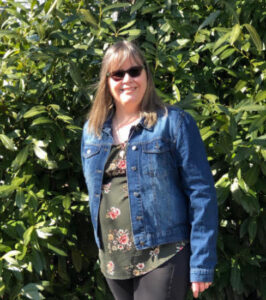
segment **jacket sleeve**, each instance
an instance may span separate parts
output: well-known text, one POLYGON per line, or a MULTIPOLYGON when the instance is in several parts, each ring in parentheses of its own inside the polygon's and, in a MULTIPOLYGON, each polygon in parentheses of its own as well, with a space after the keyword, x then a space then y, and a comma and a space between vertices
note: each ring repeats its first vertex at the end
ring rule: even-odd
POLYGON ((179 170, 181 175, 184 191, 188 198, 188 205, 189 219, 191 227, 190 241, 191 247, 190 270, 190 282, 213 282, 214 269, 216 262, 216 247, 218 220, 217 203, 214 183, 202 140, 197 126, 193 118, 188 113, 182 112, 180 125, 178 129, 176 144, 179 163, 179 170))
POLYGON ((83 174, 85 178, 85 170, 84 165, 85 167, 84 162, 85 162, 84 155, 84 143, 85 137, 87 133, 86 133, 88 126, 88 121, 84 124, 83 129, 81 141, 81 159, 83 174))

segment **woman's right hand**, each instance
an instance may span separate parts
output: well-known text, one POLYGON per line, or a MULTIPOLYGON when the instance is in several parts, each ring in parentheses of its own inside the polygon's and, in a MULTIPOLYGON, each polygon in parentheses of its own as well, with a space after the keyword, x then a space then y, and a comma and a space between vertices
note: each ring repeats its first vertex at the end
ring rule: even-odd
POLYGON ((191 288, 193 293, 193 297, 196 298, 198 298, 199 294, 200 293, 204 291, 209 288, 209 286, 213 283, 209 282, 192 282, 191 288))

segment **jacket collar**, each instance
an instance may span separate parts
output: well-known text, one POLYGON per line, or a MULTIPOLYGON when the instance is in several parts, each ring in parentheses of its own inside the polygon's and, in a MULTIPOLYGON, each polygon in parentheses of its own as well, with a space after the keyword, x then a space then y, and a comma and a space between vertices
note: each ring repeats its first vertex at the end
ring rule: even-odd
MULTIPOLYGON (((104 122, 102 131, 108 134, 111 134, 112 126, 112 120, 114 113, 112 112, 109 116, 105 122, 104 122)), ((138 126, 139 126, 149 131, 152 131, 154 126, 154 125, 150 127, 148 127, 145 123, 145 119, 143 116, 140 121, 137 125, 138 126)))

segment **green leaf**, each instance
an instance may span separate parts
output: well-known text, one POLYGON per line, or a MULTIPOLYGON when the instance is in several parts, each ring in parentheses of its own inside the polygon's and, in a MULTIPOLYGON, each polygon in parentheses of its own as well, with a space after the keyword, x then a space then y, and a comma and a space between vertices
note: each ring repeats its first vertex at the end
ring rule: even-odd
POLYGON ((151 13, 155 11, 157 11, 162 7, 156 4, 151 4, 151 5, 143 7, 141 13, 143 15, 148 14, 146 13, 151 13))
POLYGON ((137 0, 131 8, 130 14, 132 15, 132 14, 138 10, 144 5, 145 1, 146 0, 137 0))
POLYGON ((28 157, 29 151, 29 149, 30 145, 28 145, 24 147, 18 154, 12 163, 12 165, 11 165, 14 170, 16 170, 22 166, 26 161, 28 157))
POLYGON ((233 28, 231 32, 230 43, 232 46, 238 38, 241 32, 241 28, 239 24, 236 24, 233 28))
POLYGON ((205 98, 211 102, 215 103, 217 99, 218 100, 219 99, 217 95, 213 94, 205 94, 204 97, 205 98))
POLYGON ((83 80, 80 74, 81 74, 81 73, 79 69, 76 65, 76 64, 71 61, 70 62, 70 74, 73 80, 76 84, 77 85, 81 87, 84 85, 83 80))
POLYGON ((44 254, 38 251, 33 248, 32 251, 32 262, 34 270, 38 273, 36 274, 42 275, 42 271, 43 271, 45 267, 44 263, 45 261, 43 257, 42 257, 43 255, 44 254))
POLYGON ((223 1, 223 2, 228 10, 229 10, 229 13, 233 15, 234 18, 236 23, 239 23, 239 19, 237 14, 235 10, 232 5, 231 5, 229 1, 223 1))
POLYGON ((59 258, 58 256, 58 273, 61 278, 65 281, 69 282, 70 280, 69 276, 68 275, 66 264, 66 260, 65 258, 60 256, 59 258))
POLYGON ((220 55, 220 59, 223 60, 227 58, 232 55, 235 51, 236 50, 231 48, 226 50, 220 55))
POLYGON ((46 112, 46 107, 42 105, 38 105, 40 106, 35 106, 33 107, 22 116, 25 118, 30 118, 35 116, 46 112))
POLYGON ((17 191, 16 195, 15 200, 16 205, 20 208, 22 208, 25 203, 24 193, 23 192, 22 188, 18 188, 17 191))
POLYGON ((240 91, 244 88, 246 88, 247 84, 247 82, 242 80, 239 80, 235 86, 234 89, 236 92, 240 91))
POLYGON ((20 261, 23 260, 27 253, 27 247, 24 245, 23 244, 22 252, 18 257, 17 255, 17 259, 20 261))
POLYGON ((235 263, 232 268, 231 271, 231 275, 230 280, 233 290, 239 293, 239 294, 243 292, 243 284, 241 278, 241 272, 240 265, 235 263))
POLYGON ((54 137, 55 137, 54 141, 57 146, 60 150, 64 151, 66 145, 66 141, 63 135, 63 134, 59 128, 58 130, 54 130, 53 133, 54 137))
POLYGON ((71 197, 68 195, 64 197, 63 200, 63 206, 65 209, 69 209, 71 205, 71 197))
MULTIPOLYGON (((5 244, 0 244, 0 252, 7 252, 11 251, 11 250, 10 246, 4 245, 5 244)), ((0 268, 0 277, 1 275, 1 266, 0 268)), ((1 261, 0 259, 0 263, 1 265, 1 261)))
POLYGON ((213 56, 218 56, 219 55, 231 45, 227 44, 219 48, 213 52, 213 56))
POLYGON ((32 122, 31 126, 33 126, 45 124, 53 124, 53 121, 46 117, 40 117, 36 119, 32 122))
POLYGON ((110 5, 106 7, 101 11, 104 13, 109 10, 120 8, 125 8, 130 6, 130 4, 128 3, 118 3, 110 5))
POLYGON ((136 20, 135 19, 131 21, 127 24, 119 29, 118 31, 121 31, 129 28, 135 24, 136 20))
POLYGON ((235 140, 237 133, 237 123, 233 114, 230 114, 230 121, 229 128, 229 132, 233 140, 234 138, 235 140))
POLYGON ((221 11, 217 10, 217 11, 211 13, 198 28, 198 30, 196 31, 198 31, 207 26, 214 23, 214 22, 219 15, 220 15, 221 11))
POLYGON ((12 38, 17 38, 18 36, 17 32, 12 30, 0 30, 0 37, 4 37, 9 38, 7 37, 12 38))
POLYGON ((220 37, 215 43, 213 47, 213 51, 214 51, 219 47, 225 42, 230 40, 231 32, 227 32, 227 33, 220 37))
POLYGON ((64 115, 59 115, 58 114, 57 119, 59 119, 65 122, 65 123, 69 123, 68 124, 72 122, 73 120, 70 116, 64 115))
POLYGON ((75 268, 78 273, 82 270, 82 258, 79 251, 77 249, 73 249, 71 252, 71 253, 73 264, 75 268))
POLYGON ((24 245, 27 246, 29 243, 31 239, 31 236, 35 228, 34 226, 31 226, 24 232, 23 237, 24 241, 24 245))
POLYGON ((253 186, 256 182, 258 178, 259 174, 259 166, 254 165, 256 166, 251 167, 248 171, 243 174, 244 179, 247 184, 249 187, 253 186))
POLYGON ((91 12, 87 9, 80 9, 79 11, 81 14, 83 20, 88 23, 92 25, 96 28, 98 27, 97 21, 96 20, 91 12))
POLYGON ((260 105, 252 104, 248 105, 250 104, 246 105, 244 105, 238 108, 237 111, 237 112, 246 111, 266 111, 266 109, 265 105, 260 105))
POLYGON ((211 130, 211 127, 209 126, 207 127, 205 127, 200 130, 200 133, 203 141, 207 140, 208 138, 214 134, 215 134, 215 131, 211 130))
POLYGON ((215 67, 213 71, 214 73, 220 71, 225 71, 230 75, 237 78, 237 74, 233 71, 232 70, 225 67, 222 67, 218 66, 220 67, 215 67))
POLYGON ((172 86, 175 99, 176 99, 179 103, 181 99, 180 92, 177 86, 175 85, 177 84, 173 84, 172 86))
POLYGON ((21 289, 21 294, 29 299, 38 300, 45 299, 41 294, 39 291, 41 291, 45 289, 39 284, 34 283, 30 283, 26 285, 21 289))
POLYGON ((0 198, 5 198, 12 194, 15 189, 16 188, 10 185, 1 185, 0 188, 0 198))
POLYGON ((56 104, 51 104, 47 107, 50 108, 52 108, 55 113, 58 114, 60 113, 60 106, 56 104))
MULTIPOLYGON (((60 3, 59 0, 54 0, 54 1, 49 7, 49 9, 46 14, 46 19, 47 17, 47 15, 48 17, 57 6, 58 3, 60 3)), ((48 3, 50 2, 51 3, 49 0, 48 3)), ((48 6, 47 7, 48 9, 48 6)))
POLYGON ((256 96, 255 99, 256 102, 260 102, 266 100, 266 90, 260 90, 256 96))
POLYGON ((230 193, 230 182, 228 176, 228 174, 225 174, 216 182, 215 186, 216 188, 218 201, 219 205, 221 205, 225 202, 228 197, 230 193))
POLYGON ((199 54, 196 53, 196 54, 190 57, 189 60, 194 63, 197 64, 198 64, 200 58, 199 54))
POLYGON ((253 242, 256 236, 257 232, 257 220, 256 218, 252 218, 252 219, 249 223, 248 228, 249 238, 251 243, 253 242))
MULTIPOLYGON (((7 262, 11 262, 10 261, 9 259, 14 257, 15 256, 20 255, 21 253, 20 251, 16 250, 12 250, 8 252, 1 257, 0 260, 4 260, 3 259, 7 261, 7 262)), ((13 259, 12 262, 14 261, 13 259)))
POLYGON ((0 278, 0 296, 2 297, 4 294, 4 290, 5 292, 6 287, 4 283, 1 279, 1 276, 0 278))
POLYGON ((247 219, 241 224, 240 231, 240 238, 242 239, 244 236, 248 231, 249 219, 247 219))
POLYGON ((64 251, 60 249, 55 246, 54 246, 49 243, 47 243, 45 244, 47 248, 53 251, 59 255, 62 256, 67 256, 67 253, 64 251))
POLYGON ((40 147, 37 145, 35 145, 34 148, 34 152, 37 157, 42 160, 47 160, 48 156, 46 151, 45 151, 40 147))
POLYGON ((112 18, 106 18, 102 21, 107 24, 110 29, 111 29, 116 36, 117 32, 116 27, 112 18))
POLYGON ((261 170, 264 176, 266 176, 266 161, 264 161, 261 165, 261 170))
POLYGON ((138 29, 130 29, 132 30, 127 30, 119 33, 119 35, 124 35, 135 36, 139 36, 141 34, 142 30, 138 29))
POLYGON ((36 232, 39 238, 43 239, 47 239, 48 237, 52 236, 52 232, 51 234, 52 229, 48 227, 42 227, 44 228, 36 229, 36 232))
POLYGON ((263 45, 259 35, 258 34, 256 30, 252 25, 248 24, 244 24, 243 26, 245 26, 249 32, 252 39, 256 47, 259 52, 262 51, 263 45))
POLYGON ((7 135, 1 134, 0 135, 0 139, 5 147, 7 149, 12 151, 16 150, 15 144, 14 144, 13 140, 6 136, 7 135))
POLYGON ((266 134, 264 135, 259 137, 251 141, 252 144, 261 146, 265 148, 266 146, 266 134))

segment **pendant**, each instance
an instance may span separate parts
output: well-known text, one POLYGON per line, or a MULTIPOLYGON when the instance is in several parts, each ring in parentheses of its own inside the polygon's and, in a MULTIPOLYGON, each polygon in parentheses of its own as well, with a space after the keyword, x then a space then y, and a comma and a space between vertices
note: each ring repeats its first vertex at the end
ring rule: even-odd
POLYGON ((122 160, 125 156, 125 150, 121 150, 119 153, 119 156, 122 160))

